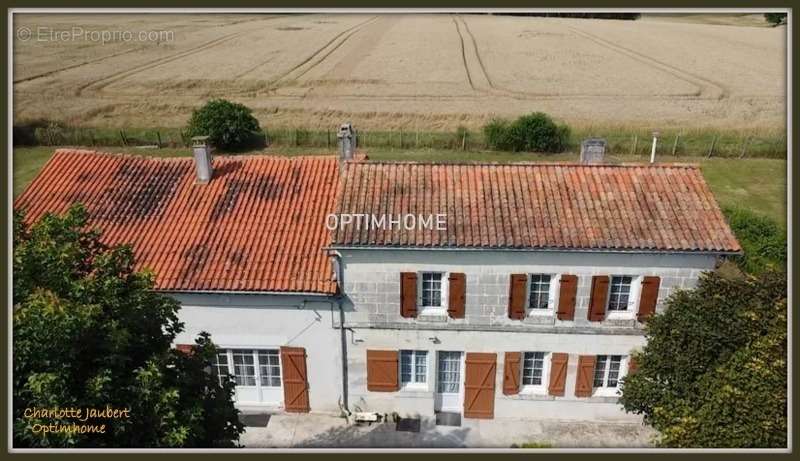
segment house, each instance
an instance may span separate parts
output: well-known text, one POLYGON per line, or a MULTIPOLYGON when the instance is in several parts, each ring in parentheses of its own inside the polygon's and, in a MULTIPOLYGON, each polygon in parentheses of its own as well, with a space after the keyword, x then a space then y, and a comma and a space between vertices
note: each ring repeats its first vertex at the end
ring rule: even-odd
POLYGON ((374 412, 426 417, 515 418, 609 421, 638 419, 623 412, 617 403, 619 383, 634 366, 629 355, 644 344, 643 325, 674 290, 694 286, 701 272, 715 268, 719 257, 741 251, 698 168, 690 165, 466 164, 381 163, 323 157, 216 157, 211 163, 209 150, 196 152, 196 159, 151 159, 60 149, 14 204, 33 220, 47 211, 60 212, 76 200, 86 204, 92 224, 103 230, 107 243, 133 243, 139 264, 156 272, 156 289, 179 299, 186 331, 177 338, 176 347, 185 348, 199 331, 209 331, 221 350, 214 369, 235 376, 237 405, 266 411, 374 412), (210 180, 204 175, 204 164, 213 170, 210 180))
POLYGON ((346 371, 351 409, 433 417, 437 413, 456 413, 469 418, 523 417, 586 420, 630 420, 617 403, 619 383, 634 366, 629 354, 644 344, 643 323, 662 308, 672 290, 694 287, 700 273, 714 268, 720 256, 741 251, 698 168, 686 165, 478 164, 443 164, 352 162, 345 166, 330 250, 336 255, 344 297, 345 328, 349 333, 346 371))
POLYGON ((61 149, 57 152, 14 204, 27 212, 27 220, 35 220, 46 212, 64 212, 75 200, 84 203, 92 225, 102 230, 105 243, 132 243, 139 267, 155 271, 155 289, 175 297, 182 305, 179 316, 186 329, 176 338, 177 348, 188 348, 200 331, 209 331, 220 349, 215 367, 219 372, 235 375, 237 404, 244 409, 329 412, 338 414, 342 403, 340 333, 331 326, 339 314, 331 264, 322 248, 330 241, 323 218, 333 210, 338 180, 338 163, 334 157, 289 158, 258 156, 214 157, 212 179, 206 183, 199 182, 192 158, 157 159, 61 149))

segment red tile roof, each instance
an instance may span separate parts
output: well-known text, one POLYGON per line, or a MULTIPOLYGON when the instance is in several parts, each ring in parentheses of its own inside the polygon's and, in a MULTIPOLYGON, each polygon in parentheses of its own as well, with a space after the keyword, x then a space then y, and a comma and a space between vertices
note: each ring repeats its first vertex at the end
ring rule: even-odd
POLYGON ((340 225, 333 233, 333 246, 344 247, 429 247, 596 250, 739 252, 740 247, 722 214, 698 167, 690 165, 658 165, 654 166, 555 164, 462 164, 370 163, 352 162, 345 167, 345 177, 337 204, 338 214, 365 214, 378 216, 405 214, 424 215, 446 214, 446 232, 428 228, 408 231, 396 225, 392 228, 373 226, 340 225))
POLYGON ((91 225, 101 228, 106 243, 132 243, 139 265, 155 271, 157 289, 175 291, 219 291, 335 293, 331 264, 323 249, 329 242, 330 235, 325 226, 325 217, 333 211, 338 179, 338 160, 334 157, 303 157, 289 158, 262 156, 214 157, 215 176, 209 184, 196 184, 192 158, 159 159, 98 153, 90 151, 58 150, 36 178, 15 202, 15 208, 27 210, 27 220, 36 219, 46 212, 64 212, 75 200, 84 203, 89 213, 91 225))

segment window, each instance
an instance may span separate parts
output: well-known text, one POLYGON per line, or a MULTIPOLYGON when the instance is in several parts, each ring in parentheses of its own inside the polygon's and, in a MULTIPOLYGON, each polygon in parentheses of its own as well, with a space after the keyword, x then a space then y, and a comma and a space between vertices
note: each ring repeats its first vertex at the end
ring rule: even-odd
POLYGON ((219 378, 221 383, 224 375, 232 375, 237 386, 256 386, 258 382, 261 387, 281 387, 281 375, 279 353, 278 349, 265 349, 261 350, 245 349, 218 349, 214 365, 212 370, 219 378))
POLYGON ((530 274, 529 308, 533 310, 549 309, 549 304, 551 284, 551 275, 545 274, 530 274))
POLYGON ((623 356, 619 355, 598 355, 596 362, 593 387, 598 388, 606 388, 617 389, 619 381, 623 356))
POLYGON ((437 392, 442 393, 458 393, 460 388, 460 376, 461 352, 454 352, 440 351, 438 357, 438 367, 437 392))
POLYGON ((526 352, 523 354, 522 371, 522 386, 542 386, 545 381, 545 352, 526 352))
POLYGON ((400 373, 401 383, 403 386, 410 385, 417 385, 426 384, 427 380, 427 351, 400 350, 400 373))
POLYGON ((443 275, 442 273, 424 272, 421 278, 421 307, 442 307, 442 281, 443 275))
POLYGON ((627 311, 631 293, 632 276, 612 276, 610 284, 608 310, 611 311, 627 311))

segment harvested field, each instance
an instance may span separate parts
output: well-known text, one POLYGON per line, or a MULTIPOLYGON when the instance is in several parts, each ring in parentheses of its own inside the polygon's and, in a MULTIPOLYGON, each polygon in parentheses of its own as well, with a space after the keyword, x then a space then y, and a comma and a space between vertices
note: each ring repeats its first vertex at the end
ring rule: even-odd
POLYGON ((621 126, 651 128, 734 128, 783 130, 785 126, 785 27, 759 27, 652 20, 627 21, 471 15, 31 15, 15 15, 15 30, 25 27, 35 32, 72 30, 76 26, 86 31, 172 31, 172 38, 154 41, 18 40, 14 41, 15 120, 53 119, 84 126, 123 127, 167 127, 184 125, 192 109, 213 97, 223 97, 247 104, 266 126, 330 127, 348 118, 361 128, 448 130, 460 125, 475 128, 494 116, 511 116, 540 109, 576 126, 621 126))

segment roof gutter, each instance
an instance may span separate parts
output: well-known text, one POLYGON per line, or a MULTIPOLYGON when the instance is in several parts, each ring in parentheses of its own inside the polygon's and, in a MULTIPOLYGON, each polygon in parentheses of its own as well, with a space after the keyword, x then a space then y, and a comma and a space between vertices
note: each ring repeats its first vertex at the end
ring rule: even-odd
POLYGON ((231 295, 273 295, 298 296, 329 298, 336 295, 332 293, 324 294, 326 293, 275 291, 247 291, 225 290, 197 290, 183 289, 179 290, 171 289, 156 289, 152 291, 163 293, 192 294, 208 294, 231 295))
POLYGON ((611 253, 634 254, 690 254, 713 255, 717 256, 722 255, 742 255, 742 251, 735 251, 685 250, 664 250, 612 249, 586 249, 564 248, 505 248, 499 247, 495 248, 479 247, 437 247, 415 246, 344 246, 333 245, 322 249, 334 251, 341 250, 400 250, 423 251, 466 251, 485 252, 489 251, 512 252, 557 252, 580 253, 611 253))

